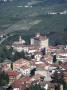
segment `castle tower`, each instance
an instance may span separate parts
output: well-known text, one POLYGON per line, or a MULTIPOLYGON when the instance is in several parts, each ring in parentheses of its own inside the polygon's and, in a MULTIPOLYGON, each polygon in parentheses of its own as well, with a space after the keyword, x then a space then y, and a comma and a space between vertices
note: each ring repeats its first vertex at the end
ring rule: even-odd
POLYGON ((36 37, 31 38, 30 44, 35 46, 39 46, 41 48, 48 48, 49 44, 49 38, 46 36, 40 35, 40 33, 38 33, 34 36, 36 37))
POLYGON ((21 44, 25 44, 25 40, 22 39, 20 35, 19 38, 19 43, 21 44))
POLYGON ((22 39, 20 35, 19 38, 19 42, 22 43, 22 39))

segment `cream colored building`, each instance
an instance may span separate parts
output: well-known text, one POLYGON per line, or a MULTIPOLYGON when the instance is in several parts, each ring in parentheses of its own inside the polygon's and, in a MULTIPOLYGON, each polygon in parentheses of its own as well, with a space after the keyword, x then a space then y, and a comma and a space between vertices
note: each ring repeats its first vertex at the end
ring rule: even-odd
POLYGON ((37 33, 35 37, 31 38, 30 43, 32 44, 30 45, 40 46, 40 48, 47 48, 49 45, 49 39, 45 36, 43 36, 38 33, 37 33))

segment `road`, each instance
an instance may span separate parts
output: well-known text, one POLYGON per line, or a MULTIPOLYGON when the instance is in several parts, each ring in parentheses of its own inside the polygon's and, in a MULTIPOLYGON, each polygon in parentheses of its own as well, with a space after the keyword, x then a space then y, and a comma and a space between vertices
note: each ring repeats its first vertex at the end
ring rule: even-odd
POLYGON ((0 39, 0 44, 2 44, 8 37, 7 35, 4 39, 3 37, 1 41, 0 39))

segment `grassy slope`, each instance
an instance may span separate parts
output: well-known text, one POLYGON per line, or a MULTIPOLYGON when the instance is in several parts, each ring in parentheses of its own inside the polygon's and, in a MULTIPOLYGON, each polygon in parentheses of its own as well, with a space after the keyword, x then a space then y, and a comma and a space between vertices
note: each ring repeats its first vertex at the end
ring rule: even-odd
MULTIPOLYGON (((20 8, 16 7, 21 4, 11 3, 12 4, 8 3, 6 7, 6 5, 1 6, 3 5, 0 5, 0 30, 4 30, 8 32, 9 30, 9 32, 13 30, 14 30, 14 28, 13 26, 21 24, 20 28, 18 26, 18 30, 22 30, 20 29, 23 24, 24 25, 26 26, 27 24, 23 22, 30 22, 30 23, 34 20, 42 20, 42 22, 36 25, 34 25, 30 28, 34 30, 36 29, 40 31, 39 29, 42 29, 44 31, 45 29, 45 31, 49 30, 47 31, 51 30, 49 31, 53 30, 51 31, 55 30, 53 31, 58 30, 56 31, 60 30, 63 31, 61 30, 65 30, 64 29, 67 25, 67 15, 61 15, 47 16, 43 14, 47 13, 47 11, 62 11, 66 9, 67 9, 67 4, 62 4, 48 5, 40 6, 36 6, 32 8, 23 8, 25 7, 20 8), (18 23, 19 22, 21 23, 18 23)), ((21 5, 23 5, 22 3, 21 5)), ((16 27, 15 29, 16 30, 16 27)))
POLYGON ((44 33, 44 32, 48 33, 48 34, 50 37, 52 41, 54 37, 55 38, 57 39, 55 40, 55 41, 59 39, 60 42, 66 43, 67 33, 67 32, 64 32, 64 30, 67 26, 67 15, 53 15, 55 16, 50 15, 46 15, 47 12, 50 11, 56 11, 56 12, 60 11, 67 10, 67 3, 59 4, 51 4, 45 5, 47 4, 43 4, 39 5, 41 4, 36 4, 36 5, 32 7, 34 8, 27 8, 23 7, 19 8, 16 6, 23 5, 21 6, 26 5, 26 3, 18 2, 20 3, 7 3, 7 6, 5 3, 4 5, 0 4, 0 31, 11 32, 18 30, 18 31, 21 30, 22 32, 23 28, 23 27, 27 27, 23 30, 27 30, 26 28, 28 27, 29 28, 28 30, 28 34, 29 32, 32 33, 39 32, 44 33), (40 23, 31 25, 31 23, 33 23, 37 20, 41 20, 41 22, 40 23), (53 34, 50 32, 60 32, 58 33, 53 33, 53 34), (55 37, 57 36, 57 38, 55 37))

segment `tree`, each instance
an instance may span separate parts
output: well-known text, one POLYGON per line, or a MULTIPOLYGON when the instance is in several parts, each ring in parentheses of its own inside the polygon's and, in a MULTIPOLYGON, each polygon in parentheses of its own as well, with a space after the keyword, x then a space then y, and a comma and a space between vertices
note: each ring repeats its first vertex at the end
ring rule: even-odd
POLYGON ((13 90, 12 86, 8 86, 10 87, 6 88, 6 90, 13 90))
POLYGON ((20 52, 17 52, 16 50, 15 55, 12 56, 12 59, 13 61, 21 58, 25 58, 25 54, 24 51, 20 52))
POLYGON ((45 48, 44 48, 41 50, 43 56, 44 54, 45 56, 45 48))
POLYGON ((53 63, 56 63, 57 59, 56 60, 56 55, 54 55, 53 58, 53 63))
POLYGON ((1 71, 0 74, 0 86, 4 86, 8 84, 9 82, 9 78, 7 74, 3 71, 1 71))
POLYGON ((56 90, 59 90, 60 86, 60 85, 64 85, 63 86, 64 89, 62 90, 66 90, 67 86, 67 85, 64 80, 63 75, 62 69, 61 71, 58 67, 57 72, 56 70, 52 78, 53 80, 52 81, 53 83, 57 83, 57 84, 56 88, 55 86, 56 90), (59 70, 60 73, 58 73, 59 70))
POLYGON ((29 89, 27 90, 46 90, 43 88, 41 88, 41 86, 36 84, 35 85, 31 85, 29 89))
POLYGON ((35 67, 32 71, 31 69, 30 76, 33 76, 35 73, 36 69, 35 67))
POLYGON ((0 62, 3 62, 6 58, 9 59, 10 59, 11 55, 12 51, 11 53, 11 50, 7 49, 6 46, 2 45, 0 45, 0 62))
POLYGON ((11 64, 11 68, 13 71, 13 61, 11 64))
POLYGON ((62 63, 62 61, 59 61, 58 64, 61 65, 62 63))

